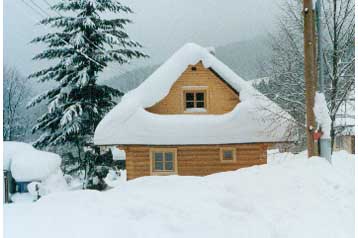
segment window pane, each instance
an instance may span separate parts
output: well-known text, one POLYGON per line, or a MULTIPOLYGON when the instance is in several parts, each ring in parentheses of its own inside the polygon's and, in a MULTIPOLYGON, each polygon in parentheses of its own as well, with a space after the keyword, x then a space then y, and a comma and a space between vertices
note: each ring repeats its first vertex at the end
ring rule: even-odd
POLYGON ((24 192, 29 192, 28 189, 28 184, 31 184, 29 183, 25 183, 23 184, 24 188, 23 187, 24 192))
POLYGON ((186 93, 186 100, 189 101, 193 101, 194 99, 194 93, 186 93))
POLYGON ((233 151, 231 150, 225 150, 223 153, 223 159, 228 160, 232 160, 233 158, 233 151))
POLYGON ((158 171, 163 170, 163 163, 161 162, 155 162, 155 170, 158 171))
POLYGON ((199 101, 204 101, 204 93, 200 92, 202 93, 196 93, 196 100, 199 101))
POLYGON ((161 152, 154 152, 154 170, 159 171, 164 169, 163 166, 163 153, 161 152))
POLYGON ((205 106, 203 101, 201 102, 198 101, 197 104, 197 108, 204 108, 205 106))
POLYGON ((166 152, 165 155, 165 170, 174 170, 173 162, 174 154, 171 152, 166 152))
POLYGON ((186 108, 194 108, 194 102, 186 102, 186 108))
POLYGON ((163 160, 163 153, 161 152, 154 152, 155 163, 156 162, 162 162, 163 160))
POLYGON ((165 170, 172 170, 170 171, 174 170, 173 167, 173 162, 166 162, 165 165, 165 170))
POLYGON ((173 153, 171 152, 166 152, 165 155, 165 160, 166 162, 170 162, 173 161, 173 153))

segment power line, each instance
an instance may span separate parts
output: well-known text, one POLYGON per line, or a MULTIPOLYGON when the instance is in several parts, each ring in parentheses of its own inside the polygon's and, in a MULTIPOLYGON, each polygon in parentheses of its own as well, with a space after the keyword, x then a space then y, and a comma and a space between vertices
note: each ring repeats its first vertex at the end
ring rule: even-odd
POLYGON ((29 0, 32 4, 36 6, 40 11, 41 12, 45 14, 46 15, 47 14, 37 3, 32 0, 29 0))
MULTIPOLYGON (((85 35, 82 35, 86 40, 96 48, 109 57, 114 61, 118 61, 115 59, 107 52, 99 46, 97 45, 85 35)), ((56 10, 52 9, 52 7, 50 3, 46 0, 43 0, 47 6, 59 16, 62 17, 64 17, 61 13, 56 10)), ((51 17, 51 15, 40 7, 38 6, 47 16, 47 17, 51 17)), ((122 74, 126 73, 126 72, 119 69, 118 69, 122 74)), ((31 2, 33 1, 31 0, 30 0, 31 2)))
POLYGON ((22 0, 23 3, 32 10, 38 14, 41 15, 41 12, 35 8, 33 8, 30 4, 29 5, 26 1, 22 0))
MULTIPOLYGON (((54 33, 58 38, 61 41, 67 45, 72 46, 75 51, 83 56, 87 59, 98 65, 102 67, 105 67, 105 65, 103 65, 97 61, 81 51, 75 48, 75 46, 63 39, 56 33, 54 33)), ((35 10, 34 9, 34 8, 27 3, 25 2, 27 1, 23 0, 21 1, 32 10, 42 17, 44 16, 39 12, 35 10)), ((37 6, 40 10, 40 11, 44 11, 36 4, 33 5, 37 6)), ((44 24, 40 22, 42 26, 46 27, 45 26, 44 24)), ((33 3, 33 1, 31 0, 30 1, 33 3)))

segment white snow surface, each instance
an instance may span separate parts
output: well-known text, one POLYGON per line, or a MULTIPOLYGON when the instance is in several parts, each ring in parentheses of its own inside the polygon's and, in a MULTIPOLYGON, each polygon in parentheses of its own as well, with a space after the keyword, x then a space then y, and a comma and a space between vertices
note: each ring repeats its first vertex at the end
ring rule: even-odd
POLYGON ((323 133, 322 138, 330 138, 331 120, 326 100, 324 95, 325 94, 316 92, 315 98, 315 102, 313 110, 314 110, 315 118, 316 121, 321 128, 323 133))
POLYGON ((110 188, 118 187, 124 185, 122 184, 127 182, 126 170, 120 170, 118 175, 117 172, 113 170, 110 170, 105 179, 104 179, 106 183, 109 187, 110 188))
POLYGON ((332 165, 324 159, 315 157, 308 160, 304 152, 296 155, 288 153, 281 154, 274 151, 269 154, 269 164, 251 167, 235 171, 216 174, 204 177, 178 176, 158 176, 140 178, 124 183, 119 187, 103 192, 87 190, 50 194, 31 204, 10 204, 4 206, 4 238, 75 238, 84 237, 88 238, 107 237, 158 238, 201 237, 212 238, 223 237, 228 238, 267 237, 278 238, 282 237, 299 238, 350 238, 354 236, 354 156, 343 152, 334 153, 332 165))
POLYGON ((60 169, 61 160, 60 156, 54 153, 47 152, 38 150, 33 147, 29 144, 21 142, 8 141, 10 142, 4 142, 4 150, 3 165, 3 169, 11 171, 12 175, 16 181, 20 182, 35 181, 41 181, 45 179, 60 169))
POLYGON ((119 104, 110 111, 99 124, 95 131, 94 142, 99 145, 134 144, 168 145, 173 144, 213 144, 286 141, 293 138, 288 138, 289 124, 293 119, 277 105, 261 94, 248 83, 237 75, 205 48, 193 43, 188 43, 181 48, 138 87, 125 95, 119 104), (206 68, 211 68, 239 93, 241 102, 230 112, 222 115, 162 115, 150 113, 144 109, 157 103, 168 94, 172 86, 189 65, 196 65, 200 60, 206 68), (280 119, 276 116, 280 114, 280 119))
POLYGON ((200 112, 204 113, 208 111, 204 108, 189 108, 184 111, 187 113, 192 113, 199 112, 200 114, 200 112))
POLYGON ((41 196, 44 196, 50 194, 50 193, 61 192, 65 191, 70 189, 67 183, 66 182, 65 178, 61 169, 56 169, 58 170, 52 173, 45 179, 40 183, 40 189, 39 191, 41 196))
POLYGON ((111 146, 110 148, 112 153, 113 159, 114 160, 124 160, 126 159, 126 155, 124 150, 121 150, 114 146, 111 146))
POLYGON ((11 195, 11 201, 14 203, 32 203, 37 200, 37 196, 32 194, 28 192, 29 193, 15 193, 11 195))

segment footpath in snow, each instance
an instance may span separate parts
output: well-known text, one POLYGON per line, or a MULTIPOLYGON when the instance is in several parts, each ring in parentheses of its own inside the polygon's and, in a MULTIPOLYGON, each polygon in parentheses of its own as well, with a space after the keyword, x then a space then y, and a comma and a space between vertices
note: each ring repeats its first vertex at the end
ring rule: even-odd
POLYGON ((89 191, 73 191, 51 194, 42 198, 38 202, 30 204, 14 204, 4 205, 4 238, 75 238, 122 237, 130 238, 149 237, 162 238, 183 237, 187 238, 236 237, 272 237, 276 238, 285 237, 343 238, 354 237, 354 156, 343 152, 334 153, 332 165, 321 158, 307 159, 304 153, 296 155, 288 153, 281 154, 270 151, 269 164, 201 177, 181 177, 177 176, 159 177, 145 177, 123 183, 118 187, 105 192, 89 191))

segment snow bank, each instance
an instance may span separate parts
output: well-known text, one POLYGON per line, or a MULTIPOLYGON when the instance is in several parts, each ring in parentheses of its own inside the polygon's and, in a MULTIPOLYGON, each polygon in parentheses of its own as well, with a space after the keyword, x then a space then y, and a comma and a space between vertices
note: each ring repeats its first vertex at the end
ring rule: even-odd
POLYGON ((43 196, 56 192, 60 192, 64 191, 69 190, 69 187, 66 181, 64 175, 63 177, 63 173, 59 168, 58 170, 51 174, 44 180, 41 183, 39 187, 40 188, 39 192, 41 196, 43 196))
POLYGON ((23 203, 32 203, 37 200, 37 196, 33 194, 29 193, 15 193, 11 195, 11 201, 14 203, 18 203, 16 204, 23 203))
POLYGON ((290 125, 290 121, 293 121, 292 117, 267 98, 261 94, 248 83, 236 74, 206 49, 193 43, 188 43, 181 48, 137 88, 127 93, 118 105, 109 112, 99 124, 95 131, 94 142, 99 145, 132 144, 214 144, 229 143, 286 141, 292 139, 288 137, 290 125), (223 115, 161 115, 148 112, 144 109, 152 106, 166 96, 175 82, 187 68, 188 66, 197 64, 200 60, 205 67, 212 69, 239 93, 241 102, 237 105, 233 111, 223 115))
POLYGON ((329 112, 325 98, 324 94, 316 92, 315 99, 315 104, 313 110, 314 110, 315 118, 316 121, 321 128, 323 133, 322 138, 330 138, 331 120, 329 112))
POLYGON ((123 150, 118 149, 116 146, 111 146, 110 148, 112 153, 113 159, 114 160, 125 160, 126 158, 125 151, 123 150))
POLYGON ((333 154, 333 165, 320 158, 308 159, 303 153, 296 155, 274 153, 281 162, 247 168, 236 171, 216 174, 204 177, 177 176, 157 177, 146 177, 130 181, 117 188, 105 192, 89 191, 80 191, 52 194, 42 198, 35 204, 5 205, 4 212, 4 238, 43 238, 84 237, 88 238, 103 237, 109 238, 116 237, 176 237, 196 238, 201 237, 212 238, 223 237, 227 238, 248 237, 300 237, 318 237, 331 238, 354 237, 354 161, 353 156, 343 152, 333 154))
POLYGON ((123 185, 123 184, 127 182, 126 170, 120 170, 118 175, 115 170, 110 170, 107 175, 105 179, 104 180, 109 187, 112 188, 118 187, 123 185))
POLYGON ((36 180, 41 181, 48 177, 50 175, 55 172, 60 168, 61 160, 60 156, 56 154, 48 152, 42 151, 37 150, 30 145, 25 143, 19 142, 4 142, 4 158, 3 169, 11 170, 12 175, 16 181, 21 182, 32 181, 36 180))

